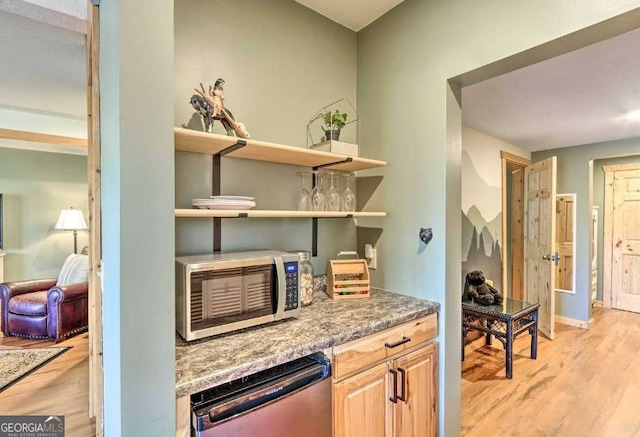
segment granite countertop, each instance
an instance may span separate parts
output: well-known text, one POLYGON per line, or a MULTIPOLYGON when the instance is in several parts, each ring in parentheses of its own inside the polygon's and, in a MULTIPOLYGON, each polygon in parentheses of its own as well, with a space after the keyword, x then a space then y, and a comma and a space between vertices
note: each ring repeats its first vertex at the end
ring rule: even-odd
POLYGON ((441 306, 435 302, 381 290, 373 289, 369 299, 332 300, 324 292, 315 291, 313 304, 303 308, 299 317, 191 342, 187 342, 177 335, 176 340, 176 397, 183 397, 322 350, 328 347, 344 343, 438 311, 441 306))

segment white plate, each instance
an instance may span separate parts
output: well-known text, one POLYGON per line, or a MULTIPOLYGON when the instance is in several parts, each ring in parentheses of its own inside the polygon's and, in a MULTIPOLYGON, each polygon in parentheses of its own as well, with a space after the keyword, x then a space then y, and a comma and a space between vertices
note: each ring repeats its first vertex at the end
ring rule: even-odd
POLYGON ((223 210, 248 210, 254 208, 256 204, 250 205, 221 205, 199 204, 194 204, 193 207, 199 209, 223 210))
POLYGON ((225 201, 222 200, 218 201, 209 201, 211 202, 196 201, 192 202, 192 205, 205 205, 211 207, 225 206, 232 207, 230 206, 245 207, 253 207, 257 204, 252 201, 225 201))
POLYGON ((210 196, 210 199, 214 199, 235 200, 250 201, 254 201, 255 199, 254 197, 242 196, 227 196, 221 195, 219 196, 210 196))

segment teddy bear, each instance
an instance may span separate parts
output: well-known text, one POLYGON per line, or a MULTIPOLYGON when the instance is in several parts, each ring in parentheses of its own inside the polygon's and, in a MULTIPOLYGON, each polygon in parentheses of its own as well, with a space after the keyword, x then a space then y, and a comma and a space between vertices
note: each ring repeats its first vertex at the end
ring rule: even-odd
POLYGON ((467 273, 462 298, 463 301, 474 301, 481 304, 486 305, 501 304, 503 301, 503 297, 498 290, 485 282, 485 278, 483 272, 479 271, 472 271, 467 273))

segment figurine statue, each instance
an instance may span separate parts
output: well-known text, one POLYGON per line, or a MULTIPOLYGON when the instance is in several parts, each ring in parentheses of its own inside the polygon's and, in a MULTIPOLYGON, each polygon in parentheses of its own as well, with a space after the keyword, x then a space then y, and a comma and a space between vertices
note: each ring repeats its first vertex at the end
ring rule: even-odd
POLYGON ((429 243, 433 237, 433 235, 432 228, 422 228, 421 226, 419 233, 419 237, 420 239, 425 245, 429 243))
POLYGON ((213 127, 213 121, 218 120, 222 123, 228 136, 236 136, 249 139, 250 135, 243 123, 236 122, 230 110, 224 106, 224 98, 225 100, 224 88, 225 80, 220 78, 215 83, 213 89, 210 85, 207 93, 202 83, 200 83, 201 89, 194 88, 197 94, 191 97, 190 102, 194 109, 202 116, 205 126, 205 131, 211 134, 213 127))

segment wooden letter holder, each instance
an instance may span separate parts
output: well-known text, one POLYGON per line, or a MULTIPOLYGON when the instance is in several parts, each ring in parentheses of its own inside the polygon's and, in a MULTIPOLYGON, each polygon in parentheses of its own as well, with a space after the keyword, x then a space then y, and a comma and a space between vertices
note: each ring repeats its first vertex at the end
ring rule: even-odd
POLYGON ((370 280, 369 271, 365 260, 359 259, 351 259, 347 260, 329 260, 327 268, 327 294, 333 299, 342 299, 365 298, 370 297, 370 280))

